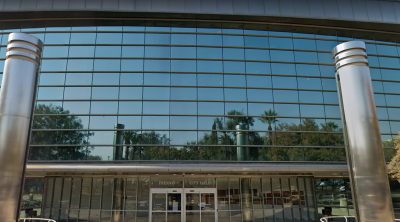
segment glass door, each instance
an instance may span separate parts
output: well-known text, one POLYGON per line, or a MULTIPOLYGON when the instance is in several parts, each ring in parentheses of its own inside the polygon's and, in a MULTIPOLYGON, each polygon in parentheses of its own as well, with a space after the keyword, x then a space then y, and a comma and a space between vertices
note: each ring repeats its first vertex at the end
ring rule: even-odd
POLYGON ((186 205, 185 220, 187 222, 217 222, 216 195, 216 189, 212 188, 197 189, 193 189, 187 188, 185 191, 185 199, 186 205))
POLYGON ((182 207, 182 203, 183 199, 182 197, 183 189, 168 189, 170 188, 165 189, 159 188, 161 189, 151 189, 150 194, 150 203, 151 207, 149 212, 150 222, 179 222, 183 221, 182 207))

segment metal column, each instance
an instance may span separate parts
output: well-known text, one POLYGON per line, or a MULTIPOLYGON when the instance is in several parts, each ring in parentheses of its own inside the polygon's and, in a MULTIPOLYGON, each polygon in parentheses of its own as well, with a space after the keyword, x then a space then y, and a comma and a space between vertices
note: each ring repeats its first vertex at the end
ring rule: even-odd
POLYGON ((37 72, 40 62, 40 57, 43 43, 35 37, 21 33, 12 33, 9 35, 5 65, 3 75, 3 81, 0 96, 0 222, 14 222, 19 218, 20 204, 23 189, 24 179, 24 175, 28 150, 33 108, 35 97, 37 81, 37 72))
POLYGON ((377 117, 373 91, 365 46, 364 42, 356 41, 350 41, 336 46, 332 51, 336 72, 336 78, 343 125, 350 178, 352 186, 353 198, 357 222, 376 221, 394 222, 394 216, 383 150, 379 125, 377 117))
POLYGON ((240 161, 249 161, 250 159, 250 155, 249 148, 247 147, 242 147, 242 145, 247 145, 248 143, 248 133, 245 131, 241 131, 244 130, 248 130, 248 126, 246 125, 236 125, 236 130, 237 130, 236 134, 237 144, 238 145, 237 150, 237 160, 240 161))
POLYGON ((114 133, 114 140, 113 142, 115 146, 114 145, 113 154, 113 160, 123 160, 123 152, 124 132, 122 131, 118 131, 118 129, 124 129, 124 124, 115 124, 113 128, 117 130, 114 133))

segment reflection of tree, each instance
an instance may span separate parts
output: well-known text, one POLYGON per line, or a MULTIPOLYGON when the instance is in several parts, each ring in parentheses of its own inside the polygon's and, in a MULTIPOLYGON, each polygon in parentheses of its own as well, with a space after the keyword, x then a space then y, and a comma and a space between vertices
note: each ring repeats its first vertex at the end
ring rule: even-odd
POLYGON ((388 145, 392 145, 393 143, 395 150, 395 154, 392 158, 388 166, 390 170, 390 175, 391 173, 392 177, 396 179, 400 182, 400 131, 399 133, 396 140, 392 140, 392 144, 385 144, 388 145))
POLYGON ((273 124, 279 121, 277 120, 276 116, 279 114, 271 109, 268 110, 264 110, 264 113, 261 115, 264 116, 258 119, 263 123, 269 124, 268 125, 269 141, 269 145, 272 145, 272 124, 273 124))
POLYGON ((168 159, 168 146, 170 143, 170 139, 164 134, 162 135, 153 131, 139 133, 134 131, 124 131, 125 151, 125 160, 164 160, 168 159), (155 146, 142 146, 146 144, 151 144, 155 146))
MULTIPOLYGON (((81 160, 86 158, 90 153, 93 148, 88 148, 80 146, 73 146, 75 145, 87 144, 88 137, 94 135, 85 131, 74 131, 73 129, 83 129, 83 127, 81 119, 75 116, 69 116, 69 110, 63 110, 61 106, 45 105, 41 104, 36 106, 36 114, 60 114, 60 116, 35 116, 33 123, 33 129, 40 129, 48 130, 55 129, 71 129, 67 131, 32 131, 31 144, 39 145, 60 144, 67 144, 72 146, 66 147, 43 147, 31 148, 29 156, 31 160, 81 160)), ((95 156, 90 158, 96 158, 95 156)))

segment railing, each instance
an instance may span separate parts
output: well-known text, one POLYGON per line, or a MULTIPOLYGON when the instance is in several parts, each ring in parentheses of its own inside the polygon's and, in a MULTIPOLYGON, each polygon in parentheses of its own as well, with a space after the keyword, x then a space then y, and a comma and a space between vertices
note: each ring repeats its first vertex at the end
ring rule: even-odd
POLYGON ((35 221, 39 221, 50 222, 56 222, 56 220, 43 218, 19 218, 19 222, 35 221))
MULTIPOLYGON (((348 222, 348 218, 355 218, 355 216, 330 216, 328 217, 324 217, 320 218, 320 221, 322 222, 326 222, 330 221, 328 219, 340 218, 344 218, 346 222, 348 222)), ((400 219, 395 219, 395 221, 400 221, 400 219)))

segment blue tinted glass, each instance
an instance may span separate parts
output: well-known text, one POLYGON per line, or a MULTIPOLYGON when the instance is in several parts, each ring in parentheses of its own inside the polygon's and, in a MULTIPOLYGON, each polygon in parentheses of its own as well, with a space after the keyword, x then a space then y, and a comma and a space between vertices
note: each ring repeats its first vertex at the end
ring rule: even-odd
POLYGON ((197 47, 197 58, 207 58, 218 59, 222 59, 222 48, 217 48, 201 47, 197 47))
POLYGON ((298 92, 294 90, 273 90, 274 102, 298 102, 298 92))
POLYGON ((199 74, 197 75, 198 79, 198 86, 222 86, 223 84, 223 75, 213 74, 199 74))
POLYGON ((125 44, 144 44, 144 33, 124 33, 122 43, 125 44))
POLYGON ((198 100, 220 100, 220 101, 224 100, 223 89, 221 88, 198 88, 198 100))
POLYGON ((122 57, 144 57, 144 46, 122 46, 122 57))
POLYGON ((269 37, 263 37, 249 36, 245 36, 245 46, 248 47, 254 47, 267 48, 269 47, 268 38, 269 37))
POLYGON ((170 74, 168 73, 145 73, 144 76, 144 85, 170 85, 170 74))
POLYGON ((375 44, 366 44, 366 50, 367 54, 377 54, 377 50, 375 44))
POLYGON ((198 129, 207 130, 213 129, 212 128, 212 127, 214 123, 214 120, 218 117, 198 117, 198 129))
MULTIPOLYGON (((68 65, 67 70, 70 71, 92 71, 93 69, 93 59, 69 59, 68 61, 68 65)), ((43 72, 43 69, 42 70, 43 72)))
POLYGON ((94 71, 120 71, 121 67, 121 61, 118 59, 95 59, 94 62, 94 71))
MULTIPOLYGON (((45 35, 45 39, 44 43, 47 44, 69 44, 70 42, 70 33, 46 33, 45 35)), ((72 41, 71 43, 73 43, 72 41)))
POLYGON ((118 85, 119 83, 119 73, 94 73, 93 76, 93 85, 118 85))
POLYGON ((145 44, 170 44, 171 42, 171 35, 169 34, 160 34, 146 33, 145 36, 145 44))
POLYGON ((170 102, 170 113, 173 114, 197 114, 197 102, 170 102))
POLYGON ((223 70, 222 65, 222 61, 204 61, 198 60, 197 63, 197 71, 200 72, 217 72, 221 73, 223 70))
POLYGON ((296 69, 297 75, 308 76, 320 76, 320 72, 319 67, 318 65, 298 64, 296 64, 296 69))
POLYGON ((170 119, 170 128, 173 129, 197 129, 197 117, 178 116, 171 116, 170 119))
MULTIPOLYGON (((386 93, 399 93, 400 85, 400 83, 392 82, 383 82, 383 85, 386 93)), ((380 92, 375 89, 375 85, 374 82, 376 81, 373 81, 373 86, 374 92, 380 92)), ((381 84, 381 82, 376 82, 379 83, 381 84)), ((376 88, 378 88, 377 86, 376 88)))
MULTIPOLYGON (((400 80, 400 71, 398 70, 381 69, 382 79, 387 80, 400 80)), ((372 77, 372 74, 371 75, 372 77)))
POLYGON ((400 122, 398 122, 390 121, 391 131, 392 134, 398 135, 398 134, 400 130, 400 122))
MULTIPOLYGON (((198 102, 198 114, 201 115, 224 115, 224 103, 218 102, 198 102)), ((200 95, 200 92, 199 93, 200 95)))
POLYGON ((295 61, 298 62, 303 62, 318 63, 318 60, 317 53, 313 52, 304 52, 296 51, 294 52, 295 56, 295 61))
POLYGON ((376 46, 378 54, 381 55, 385 55, 398 56, 398 54, 396 46, 381 45, 377 44, 376 46))
POLYGON ((171 47, 171 57, 174 58, 196 58, 196 47, 171 47))
POLYGON ((269 51, 270 50, 256 49, 245 49, 245 59, 248 60, 266 60, 266 61, 270 60, 269 51))
POLYGON ((322 80, 321 78, 322 84, 322 86, 324 90, 337 90, 336 81, 335 79, 329 79, 323 78, 322 80))
POLYGON ((129 59, 131 60, 122 60, 121 63, 121 71, 143 71, 143 60, 141 59, 133 59, 135 60, 129 59))
POLYGON ((325 116, 324 110, 324 106, 322 105, 300 105, 300 109, 301 117, 319 117, 324 118, 325 116))
POLYGON ((338 96, 337 92, 323 92, 324 98, 324 103, 329 104, 339 104, 338 97, 338 96))
MULTIPOLYGON (((47 60, 43 59, 41 63, 41 71, 64 71, 66 70, 66 66, 67 60, 63 59, 53 60, 47 60)), ((3 62, 4 64, 4 61, 3 62)))
POLYGON ((270 76, 263 76, 251 75, 247 75, 247 86, 250 87, 256 87, 267 88, 271 88, 272 86, 272 81, 270 76))
POLYGON ((265 103, 248 103, 248 115, 260 116, 265 113, 263 112, 266 111, 270 109, 274 110, 272 102, 271 104, 265 103))
POLYGON ((384 120, 388 119, 388 110, 385 108, 383 108, 377 107, 376 110, 377 111, 378 119, 383 120, 381 119, 386 119, 384 120))
POLYGON ((370 68, 371 79, 382 79, 381 74, 381 73, 380 69, 370 68))
POLYGON ((121 101, 119 102, 118 113, 121 114, 142 114, 142 101, 121 101))
POLYGON ((196 60, 172 60, 171 63, 171 71, 182 72, 196 72, 196 60))
POLYGON ((231 112, 235 111, 243 113, 243 115, 247 115, 247 103, 239 103, 236 102, 232 103, 225 103, 225 113, 227 116, 229 112, 231 112))
MULTIPOLYGON (((39 84, 42 85, 63 85, 64 83, 65 78, 65 74, 63 73, 41 73, 40 75, 40 79, 39 84)), ((2 74, 0 77, 0 86, 1 84, 1 80, 2 74)))
POLYGON ((239 34, 243 34, 243 29, 222 29, 222 33, 226 33, 239 34))
POLYGON ((322 89, 321 80, 322 79, 316 78, 311 78, 301 77, 297 77, 298 87, 300 89, 315 89, 320 90, 322 89))
MULTIPOLYGON (((382 57, 378 57, 379 59, 380 68, 381 67, 396 68, 400 68, 399 58, 382 57)), ((369 57, 368 60, 369 61, 371 66, 378 66, 375 64, 371 64, 371 60, 369 59, 372 57, 369 57)))
MULTIPOLYGON (((387 108, 387 112, 389 116, 390 119, 396 120, 400 120, 400 109, 398 108, 387 108)), ((384 109, 386 112, 386 108, 381 108, 379 109, 384 109)), ((383 118, 386 119, 388 118, 383 118)), ((400 130, 400 129, 396 129, 399 130, 400 130)), ((378 108, 377 109, 378 111, 378 108)))
POLYGON ((96 29, 96 26, 75 26, 70 30, 75 31, 96 31, 97 27, 96 29))
POLYGON ((245 101, 247 100, 246 89, 237 89, 225 88, 224 91, 224 97, 225 101, 245 101))
POLYGON ((338 46, 338 42, 336 41, 317 40, 316 39, 317 50, 331 51, 337 44, 338 46))
POLYGON ((142 98, 142 87, 120 87, 119 98, 119 99, 124 100, 141 100, 142 98))
POLYGON ((297 39, 295 38, 293 39, 294 49, 299 49, 312 50, 316 50, 316 44, 315 40, 305 39, 297 39))
POLYGON ((375 98, 376 105, 380 105, 384 106, 386 105, 387 102, 387 106, 399 106, 400 108, 400 95, 387 95, 377 94, 376 93, 375 98), (386 103, 385 102, 385 96, 386 98, 386 103))
POLYGON ((271 72, 271 70, 270 63, 260 62, 246 62, 246 73, 264 74, 270 74, 271 72))
POLYGON ((223 62, 224 68, 224 72, 227 73, 245 73, 245 62, 237 62, 229 61, 225 61, 223 62))
POLYGON ((273 87, 276 88, 288 88, 295 89, 297 88, 297 84, 296 77, 280 77, 274 76, 272 77, 273 87))
POLYGON ((170 58, 171 54, 170 49, 170 47, 158 46, 146 46, 145 49, 145 57, 165 58, 170 58))
POLYGON ((267 102, 271 102, 273 101, 272 90, 256 89, 248 89, 247 92, 248 101, 258 101, 267 102))
POLYGON ((83 102, 63 102, 63 108, 64 110, 68 110, 70 114, 89 114, 90 106, 90 102, 86 102, 87 101, 83 102))
POLYGON ((300 115, 299 109, 299 105, 295 104, 275 104, 274 107, 275 111, 277 114, 277 116, 288 116, 299 117, 300 115))
POLYGON ((294 64, 276 63, 271 63, 271 67, 272 71, 273 74, 290 75, 296 75, 295 69, 295 65, 294 64))
POLYGON ((67 100, 72 99, 90 99, 91 97, 91 88, 89 87, 65 87, 64 98, 65 99, 67 100))
POLYGON ((96 33, 71 33, 71 37, 70 44, 94 44, 96 39, 96 33))
POLYGON ((38 100, 61 100, 63 99, 63 95, 64 87, 39 87, 38 96, 38 100))
POLYGON ((332 57, 331 53, 318 53, 318 62, 320 63, 324 63, 331 64, 333 60, 332 57))
POLYGON ((150 26, 146 26, 145 29, 147 31, 154 31, 169 32, 171 29, 171 27, 166 27, 150 26))
POLYGON ((226 59, 233 59, 244 60, 244 49, 228 48, 224 48, 223 51, 223 58, 226 59))
POLYGON ((338 106, 325 106, 325 113, 327 118, 341 118, 340 107, 338 106))
POLYGON ((282 61, 293 62, 294 60, 294 56, 293 51, 289 51, 275 50, 270 50, 270 54, 272 62, 273 61, 282 61))
POLYGON ((123 30, 122 28, 124 27, 120 26, 98 26, 97 29, 97 31, 121 31, 123 30))
POLYGON ((197 37, 197 45, 210 45, 221 46, 222 44, 222 36, 220 35, 206 35, 198 34, 197 37))
POLYGON ((171 100, 196 100, 197 98, 197 89, 195 88, 171 88, 171 100))
POLYGON ((197 132, 187 131, 171 131, 170 134, 171 144, 178 145, 186 145, 190 143, 197 143, 197 132))
POLYGON ((142 119, 142 128, 145 129, 168 129, 169 127, 169 117, 167 116, 143 116, 142 119))
MULTIPOLYGON (((381 81, 372 81, 372 85, 374 92, 383 92, 383 86, 381 81)), ((387 89, 390 90, 391 90, 391 88, 390 84, 389 84, 387 89)), ((385 87, 386 89, 386 84, 385 87)))
POLYGON ((118 99, 119 89, 118 87, 92 87, 92 99, 118 99))
POLYGON ((92 73, 67 73, 66 76, 66 85, 90 85, 92 82, 92 73))
POLYGON ((97 33, 96 43, 99 44, 121 44, 122 42, 122 33, 97 33))
POLYGON ((224 86, 228 86, 245 87, 246 85, 246 79, 244 75, 224 75, 224 86))
POLYGON ((120 57, 121 55, 121 46, 96 46, 95 53, 95 57, 120 57))
MULTIPOLYGON (((117 122, 117 117, 115 116, 91 116, 90 119, 90 123, 89 128, 92 129, 114 129, 114 126, 117 122)), ((109 140, 107 144, 111 144, 111 140, 110 142, 109 140)))
POLYGON ((171 85, 178 85, 195 86, 196 84, 196 74, 171 74, 171 85))
POLYGON ((389 134, 391 133, 391 129, 389 123, 389 121, 379 121, 379 124, 381 133, 389 133, 389 134))
POLYGON ((169 114, 169 102, 160 102, 144 101, 143 104, 143 114, 169 114))
POLYGON ((170 71, 170 61, 168 60, 151 60, 148 59, 144 60, 144 70, 147 71, 170 71))
POLYGON ((226 46, 244 46, 244 40, 243 36, 226 35, 223 35, 223 45, 226 46))
MULTIPOLYGON (((371 66, 375 66, 377 67, 379 66, 379 62, 378 57, 374 56, 368 56, 369 65, 371 66)), ((384 60, 383 62, 385 62, 384 60)))
POLYGON ((68 46, 58 46, 60 47, 52 46, 45 46, 43 49, 43 57, 67 57, 68 55, 68 46))
POLYGON ((320 65, 319 66, 321 74, 321 76, 331 77, 335 77, 335 71, 334 66, 320 65))
POLYGON ((143 92, 143 99, 148 100, 166 100, 170 99, 170 88, 166 87, 144 87, 143 92))
POLYGON ((124 124, 125 127, 123 128, 128 129, 141 129, 141 117, 139 116, 119 116, 118 119, 118 123, 120 123, 124 124))
POLYGON ((269 40, 271 49, 272 48, 278 48, 289 49, 293 49, 293 43, 291 38, 286 38, 270 37, 269 40))
POLYGON ((8 47, 0 47, 0 57, 1 59, 5 59, 6 58, 7 48, 8 47))
POLYGON ((323 96, 322 92, 310 91, 299 91, 299 102, 302 103, 324 103, 323 96))
POLYGON ((174 45, 196 45, 196 35, 194 34, 171 34, 171 44, 174 45))
POLYGON ((70 46, 69 49, 69 57, 94 57, 95 46, 70 46))

